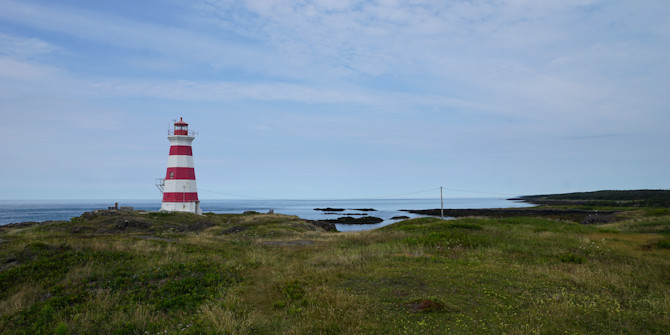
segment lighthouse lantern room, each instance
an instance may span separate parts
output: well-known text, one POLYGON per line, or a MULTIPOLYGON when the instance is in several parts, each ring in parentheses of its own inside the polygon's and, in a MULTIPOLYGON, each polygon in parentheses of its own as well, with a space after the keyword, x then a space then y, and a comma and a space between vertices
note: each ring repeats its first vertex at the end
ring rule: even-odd
POLYGON ((188 130, 188 124, 181 119, 175 122, 173 129, 168 130, 168 139, 170 142, 170 148, 166 174, 164 180, 157 184, 163 193, 163 198, 161 207, 161 211, 167 211, 172 212, 176 211, 202 214, 200 207, 200 203, 198 199, 191 144, 195 137, 195 133, 188 130))

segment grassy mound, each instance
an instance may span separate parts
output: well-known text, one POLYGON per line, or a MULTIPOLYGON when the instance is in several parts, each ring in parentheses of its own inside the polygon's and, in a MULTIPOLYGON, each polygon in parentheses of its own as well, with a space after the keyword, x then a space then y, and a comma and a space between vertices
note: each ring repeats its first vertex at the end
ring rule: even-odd
POLYGON ((352 233, 330 233, 296 217, 266 214, 225 215, 153 214, 128 213, 118 217, 91 217, 2 230, 0 256, 0 333, 167 334, 252 334, 360 333, 383 334, 505 333, 520 334, 547 333, 665 333, 670 327, 670 214, 644 210, 616 223, 593 225, 530 217, 516 217, 499 219, 469 218, 447 221, 431 218, 405 220, 378 230, 352 233))

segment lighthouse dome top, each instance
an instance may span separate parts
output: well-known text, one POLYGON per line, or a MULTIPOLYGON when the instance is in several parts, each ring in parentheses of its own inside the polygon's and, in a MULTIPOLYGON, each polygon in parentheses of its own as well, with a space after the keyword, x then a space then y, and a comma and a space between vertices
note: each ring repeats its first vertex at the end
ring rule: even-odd
POLYGON ((187 123, 183 121, 183 117, 180 117, 180 120, 174 123, 175 126, 188 126, 188 123, 187 123))
POLYGON ((174 127, 168 131, 168 135, 171 136, 186 136, 193 137, 195 136, 195 132, 191 131, 189 131, 188 127, 188 123, 184 122, 182 117, 180 117, 180 120, 174 122, 174 127))

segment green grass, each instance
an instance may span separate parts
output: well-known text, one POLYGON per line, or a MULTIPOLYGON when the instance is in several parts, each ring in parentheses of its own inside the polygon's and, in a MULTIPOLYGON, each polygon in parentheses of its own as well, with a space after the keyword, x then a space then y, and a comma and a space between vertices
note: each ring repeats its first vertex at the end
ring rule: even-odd
POLYGON ((670 242, 667 235, 670 219, 663 211, 628 213, 628 219, 611 224, 586 226, 571 222, 524 217, 497 219, 469 218, 444 221, 432 217, 407 220, 373 231, 346 233, 328 233, 296 217, 248 213, 243 215, 131 214, 122 218, 98 217, 4 231, 0 260, 0 333, 13 334, 158 334, 445 334, 559 334, 665 334, 670 327, 670 242), (312 242, 308 244, 290 244, 295 240, 312 242), (138 224, 123 226, 127 219, 138 224))

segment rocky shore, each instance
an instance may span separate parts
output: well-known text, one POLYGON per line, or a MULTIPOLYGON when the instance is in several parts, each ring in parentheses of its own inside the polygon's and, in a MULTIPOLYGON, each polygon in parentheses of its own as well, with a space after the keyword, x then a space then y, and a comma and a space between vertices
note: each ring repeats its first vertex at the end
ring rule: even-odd
MULTIPOLYGON (((345 208, 335 208, 327 207, 325 208, 315 208, 314 210, 318 211, 329 212, 342 212, 346 210, 345 208)), ((354 208, 349 210, 352 210, 364 212, 376 211, 376 209, 372 208, 354 208)))
POLYGON ((311 221, 312 223, 317 225, 324 224, 377 224, 383 222, 384 220, 378 217, 369 216, 356 218, 354 217, 344 216, 336 219, 321 220, 311 221))

